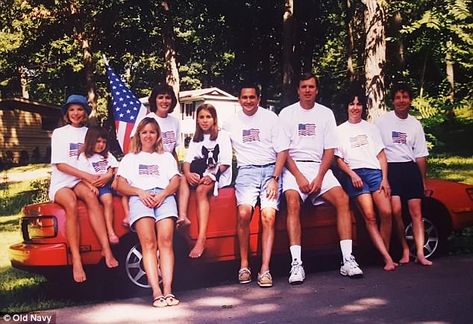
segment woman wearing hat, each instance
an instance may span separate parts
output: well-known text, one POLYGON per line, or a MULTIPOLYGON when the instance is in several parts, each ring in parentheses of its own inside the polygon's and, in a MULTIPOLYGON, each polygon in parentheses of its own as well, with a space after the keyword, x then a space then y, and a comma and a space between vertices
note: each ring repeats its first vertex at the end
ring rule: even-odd
POLYGON ((110 268, 117 267, 118 263, 112 253, 108 239, 104 218, 97 197, 81 180, 85 180, 90 183, 99 186, 103 185, 109 181, 113 175, 111 173, 99 177, 77 169, 78 156, 87 131, 86 123, 91 110, 86 98, 80 95, 70 95, 61 110, 66 125, 53 131, 51 143, 51 156, 52 172, 49 193, 49 198, 63 207, 66 214, 66 234, 72 257, 73 275, 74 282, 82 282, 86 280, 86 275, 82 263, 79 250, 80 235, 77 207, 77 199, 83 200, 87 207, 90 223, 101 245, 106 265, 110 268))

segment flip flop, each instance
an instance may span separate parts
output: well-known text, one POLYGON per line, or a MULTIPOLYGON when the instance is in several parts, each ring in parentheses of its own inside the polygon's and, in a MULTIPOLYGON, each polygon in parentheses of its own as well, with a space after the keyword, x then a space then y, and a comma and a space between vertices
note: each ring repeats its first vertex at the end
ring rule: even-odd
POLYGON ((168 304, 165 297, 161 295, 153 299, 152 305, 153 307, 162 308, 168 306, 168 304))
POLYGON ((164 298, 167 304, 167 306, 174 306, 179 304, 180 302, 173 294, 169 294, 164 297, 164 298))

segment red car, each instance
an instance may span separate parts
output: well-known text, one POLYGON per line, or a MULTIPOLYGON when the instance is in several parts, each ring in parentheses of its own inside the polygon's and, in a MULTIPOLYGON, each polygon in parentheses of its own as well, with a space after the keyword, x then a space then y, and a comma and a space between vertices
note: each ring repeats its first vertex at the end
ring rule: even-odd
MULTIPOLYGON (((68 250, 65 232, 65 219, 64 210, 56 203, 44 203, 25 206, 21 223, 23 242, 9 246, 10 259, 13 267, 34 272, 46 274, 51 270, 71 265, 71 256, 68 250)), ((432 190, 432 194, 426 198, 423 206, 426 234, 425 253, 428 258, 437 253, 446 245, 446 241, 451 232, 473 225, 473 186, 440 180, 430 180, 428 185, 432 190)), ((237 220, 236 202, 233 188, 220 189, 219 197, 212 197, 207 235, 206 249, 201 259, 207 263, 238 259, 237 220)), ((305 204, 302 210, 303 246, 305 252, 340 246, 336 227, 336 217, 335 210, 329 203, 315 207, 305 204)), ((148 287, 145 273, 142 265, 140 247, 135 233, 129 231, 120 224, 123 214, 120 201, 115 198, 115 230, 120 239, 120 245, 115 249, 119 251, 120 272, 131 286, 148 287)), ((84 265, 96 265, 102 261, 100 246, 91 229, 84 204, 79 203, 81 234, 80 248, 84 265)), ((185 235, 176 235, 176 259, 187 258, 188 249, 197 238, 196 197, 191 195, 188 214, 192 223, 185 235)), ((285 212, 284 207, 276 220, 276 234, 273 254, 283 254, 288 252, 285 212)), ((250 250, 253 255, 261 255, 260 236, 260 225, 257 209, 250 226, 250 250)), ((410 218, 406 215, 406 236, 413 247, 410 218)), ((356 219, 361 220, 352 213, 354 239, 356 240, 357 227, 356 219)), ((364 229, 364 224, 360 223, 358 229, 364 229)))

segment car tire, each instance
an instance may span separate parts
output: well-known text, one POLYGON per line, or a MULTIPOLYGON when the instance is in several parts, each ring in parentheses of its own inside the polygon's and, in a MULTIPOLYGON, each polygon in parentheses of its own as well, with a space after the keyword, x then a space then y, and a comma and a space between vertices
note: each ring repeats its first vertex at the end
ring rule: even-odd
MULTIPOLYGON (((428 197, 423 203, 422 210, 423 220, 425 232, 424 251, 425 258, 431 258, 439 256, 448 250, 448 237, 451 231, 451 223, 446 208, 440 203, 428 197)), ((409 216, 407 216, 405 231, 405 236, 410 249, 410 253, 412 257, 416 257, 415 243, 412 228, 412 222, 409 216)))

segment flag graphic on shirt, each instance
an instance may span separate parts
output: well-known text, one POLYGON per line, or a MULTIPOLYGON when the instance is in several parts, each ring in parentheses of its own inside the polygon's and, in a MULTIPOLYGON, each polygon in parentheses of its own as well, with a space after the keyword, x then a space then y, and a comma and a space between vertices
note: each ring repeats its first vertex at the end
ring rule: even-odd
POLYGON ((112 97, 112 110, 115 122, 115 126, 117 135, 117 139, 122 149, 123 153, 127 154, 130 141, 130 134, 134 126, 134 124, 137 120, 141 120, 146 114, 146 108, 124 83, 114 72, 111 67, 107 65, 107 74, 110 84, 110 89, 112 97))
POLYGON ((146 175, 159 176, 159 167, 156 165, 151 165, 139 164, 138 169, 138 174, 141 175, 146 175))
POLYGON ((81 143, 70 143, 69 146, 69 157, 74 157, 79 155, 80 148, 81 148, 83 144, 81 143))
POLYGON ((260 141, 259 135, 260 131, 259 129, 255 129, 251 128, 253 129, 243 130, 242 131, 242 135, 243 143, 251 142, 260 141))
POLYGON ((392 137, 393 143, 400 144, 406 144, 407 140, 407 134, 402 132, 392 131, 392 137))
POLYGON ((176 142, 176 139, 175 132, 171 130, 171 131, 162 132, 161 136, 162 136, 163 145, 174 143, 176 142))
POLYGON ((368 145, 368 138, 366 134, 361 134, 363 135, 358 135, 354 137, 350 137, 350 145, 352 148, 356 148, 361 146, 368 145))
POLYGON ((108 167, 108 161, 106 160, 101 160, 103 161, 93 162, 92 161, 92 166, 95 172, 98 173, 104 173, 107 171, 108 167))
POLYGON ((315 134, 316 125, 314 124, 309 123, 307 124, 298 124, 298 135, 301 136, 314 136, 315 134))

